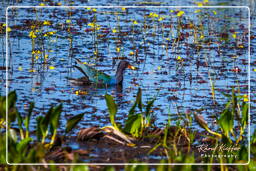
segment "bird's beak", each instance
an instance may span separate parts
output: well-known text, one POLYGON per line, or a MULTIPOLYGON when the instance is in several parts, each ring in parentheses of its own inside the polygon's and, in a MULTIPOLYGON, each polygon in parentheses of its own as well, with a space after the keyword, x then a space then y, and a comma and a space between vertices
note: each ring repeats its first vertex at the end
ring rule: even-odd
POLYGON ((136 70, 137 68, 129 64, 128 67, 129 69, 136 70))

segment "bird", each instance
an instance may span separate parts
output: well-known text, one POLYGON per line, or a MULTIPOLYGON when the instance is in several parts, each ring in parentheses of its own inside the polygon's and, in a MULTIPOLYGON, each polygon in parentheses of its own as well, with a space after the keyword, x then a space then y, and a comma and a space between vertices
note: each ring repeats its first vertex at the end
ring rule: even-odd
POLYGON ((97 70, 91 66, 82 62, 78 59, 75 58, 77 64, 76 68, 84 74, 84 75, 85 76, 80 79, 81 83, 86 84, 108 85, 122 85, 123 81, 123 75, 126 68, 128 68, 134 70, 137 68, 129 64, 129 62, 124 60, 120 61, 117 67, 116 74, 113 76, 111 76, 103 72, 97 70))

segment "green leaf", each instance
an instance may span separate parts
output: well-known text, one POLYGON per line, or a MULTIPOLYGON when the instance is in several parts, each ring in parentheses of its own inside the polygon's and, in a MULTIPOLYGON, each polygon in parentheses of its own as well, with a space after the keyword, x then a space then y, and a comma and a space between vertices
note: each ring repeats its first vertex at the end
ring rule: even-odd
POLYGON ((229 137, 229 135, 228 135, 231 130, 232 132, 234 121, 234 117, 232 113, 229 109, 225 109, 221 114, 220 118, 217 121, 218 123, 221 127, 227 137, 229 137))
POLYGON ((149 169, 148 165, 136 165, 134 169, 134 171, 149 171, 149 169))
POLYGON ((40 128, 43 135, 47 135, 45 134, 47 133, 50 122, 51 116, 53 112, 54 109, 53 108, 52 106, 48 111, 46 115, 45 114, 45 118, 44 116, 40 122, 40 128))
POLYGON ((111 124, 115 127, 117 127, 115 121, 115 116, 117 112, 117 106, 114 101, 112 96, 107 94, 105 96, 106 103, 108 108, 108 110, 110 114, 110 120, 111 124))
POLYGON ((39 116, 36 118, 37 124, 36 132, 37 140, 40 141, 41 141, 42 136, 42 132, 41 127, 42 123, 40 122, 42 122, 44 117, 43 116, 39 116))
POLYGON ((248 104, 247 103, 243 103, 242 106, 242 118, 241 122, 244 128, 247 124, 248 122, 248 104))
POLYGON ((142 96, 141 88, 139 88, 137 93, 136 100, 134 104, 129 111, 129 115, 133 115, 135 111, 136 106, 138 105, 138 106, 141 112, 142 110, 142 100, 141 96, 142 96))
POLYGON ((81 120, 83 118, 84 114, 80 114, 76 115, 70 118, 67 122, 65 132, 67 133, 71 131, 81 120))
POLYGON ((131 135, 135 137, 139 137, 140 135, 141 130, 142 126, 141 123, 142 125, 142 121, 143 117, 142 114, 137 114, 135 115, 130 115, 126 121, 125 124, 124 131, 131 134, 131 135))
POLYGON ((77 166, 72 166, 71 171, 89 171, 89 167, 86 165, 75 165, 77 166))
POLYGON ((242 146, 240 150, 238 155, 238 159, 241 160, 248 161, 249 160, 248 156, 248 152, 247 147, 243 146, 242 146))
POLYGON ((1 103, 1 107, 0 111, 3 118, 6 119, 6 110, 8 111, 8 122, 11 123, 9 122, 14 122, 16 119, 17 114, 17 110, 15 106, 17 98, 16 92, 14 91, 13 91, 8 94, 8 102, 7 101, 6 97, 3 97, 1 101, 2 101, 1 103), (6 109, 6 102, 7 103, 8 103, 7 105, 8 105, 8 109, 6 109))
POLYGON ((17 142, 17 135, 15 130, 13 129, 9 129, 8 136, 15 142, 17 142))
POLYGON ((134 121, 131 128, 130 133, 131 134, 135 137, 140 137, 141 135, 142 123, 142 119, 143 119, 142 115, 138 115, 140 116, 135 120, 134 121))
POLYGON ((136 100, 134 104, 129 111, 129 115, 133 115, 135 111, 135 109, 137 105, 136 100))
POLYGON ((103 171, 115 171, 115 168, 112 166, 108 166, 104 167, 103 171))
POLYGON ((19 128, 22 129, 24 128, 22 128, 23 120, 23 119, 19 112, 16 112, 18 123, 19 128))
POLYGON ((17 151, 20 153, 24 153, 24 151, 28 145, 33 139, 29 137, 27 138, 26 138, 20 141, 17 145, 17 151))
POLYGON ((151 108, 152 107, 154 102, 156 99, 155 97, 154 99, 150 100, 147 104, 146 108, 146 112, 145 113, 147 118, 149 116, 151 108))
POLYGON ((30 105, 28 113, 25 119, 24 125, 25 125, 27 131, 29 131, 29 128, 30 120, 34 106, 35 105, 33 101, 31 104, 30 102, 30 105))
POLYGON ((60 116, 62 111, 62 104, 60 104, 60 105, 54 108, 53 108, 52 112, 50 116, 50 121, 51 131, 53 134, 53 131, 57 129, 59 125, 60 116))
POLYGON ((9 109, 13 107, 15 107, 15 105, 17 98, 16 91, 13 91, 9 93, 8 96, 8 107, 9 109))
POLYGON ((136 102, 137 103, 140 110, 141 112, 142 110, 142 93, 141 88, 139 88, 137 93, 136 102))
POLYGON ((168 169, 168 165, 165 164, 167 163, 163 158, 160 162, 160 164, 156 167, 156 171, 167 171, 168 169))

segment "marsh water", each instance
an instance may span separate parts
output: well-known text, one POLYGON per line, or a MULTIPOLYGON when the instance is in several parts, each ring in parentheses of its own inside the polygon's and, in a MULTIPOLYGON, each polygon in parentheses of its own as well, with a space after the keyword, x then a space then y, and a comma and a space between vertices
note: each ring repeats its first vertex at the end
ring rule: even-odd
MULTIPOLYGON (((239 88, 242 97, 248 93, 248 73, 253 71, 255 64, 255 60, 252 55, 249 62, 248 39, 248 8, 214 8, 136 7, 115 7, 111 8, 97 7, 92 8, 84 7, 64 8, 60 7, 52 8, 21 8, 8 8, 8 25, 11 29, 8 42, 8 54, 9 72, 8 77, 9 91, 16 90, 18 97, 17 107, 22 115, 26 114, 30 102, 35 101, 35 108, 32 121, 31 129, 35 128, 36 122, 35 118, 40 115, 44 115, 52 105, 63 104, 63 112, 61 118, 61 126, 60 131, 64 131, 66 119, 77 114, 85 113, 84 117, 79 124, 80 129, 90 126, 104 126, 109 125, 109 117, 104 97, 106 93, 111 94, 118 105, 118 113, 116 117, 117 122, 122 124, 135 100, 138 87, 142 87, 142 98, 145 103, 152 98, 157 98, 152 109, 158 126, 164 125, 169 117, 172 123, 181 122, 180 118, 185 113, 193 114, 198 109, 212 129, 216 129, 216 118, 223 109, 227 101, 223 93, 230 94, 233 87, 239 88), (110 75, 115 75, 115 69, 120 60, 127 60, 138 69, 125 71, 122 88, 114 86, 101 88, 96 88, 92 86, 78 86, 71 83, 68 78, 79 78, 84 75, 75 68, 75 57, 110 75), (247 66, 251 61, 251 69, 247 66), (215 88, 214 96, 212 90, 213 86, 215 88), (32 31, 37 37, 31 36, 32 31), (179 15, 180 10, 185 13, 179 15)), ((0 94, 4 94, 6 85, 5 70, 5 54, 3 45, 0 60, 2 78, 0 83, 3 87, 0 94)), ((137 5, 133 2, 127 2, 123 4, 118 1, 116 5, 137 5)), ((88 1, 89 5, 103 5, 99 0, 97 4, 88 1)), ((253 120, 254 106, 252 101, 251 114, 253 120)), ((201 129, 197 124, 193 123, 192 128, 201 129)), ((185 5, 193 5, 196 3, 188 1, 185 5)), ((21 5, 39 5, 33 2, 21 5)), ((255 87, 255 83, 252 78, 250 86, 255 87)), ((5 36, 1 35, 1 40, 4 44, 5 36)), ((251 40, 251 47, 255 45, 255 40, 251 40)), ((80 2, 74 5, 87 5, 80 2)), ((176 2, 169 5, 181 5, 176 2)), ((233 5, 231 1, 226 5, 233 5)), ((79 129, 73 131, 74 135, 79 129)), ((252 88, 252 97, 254 92, 252 88)))

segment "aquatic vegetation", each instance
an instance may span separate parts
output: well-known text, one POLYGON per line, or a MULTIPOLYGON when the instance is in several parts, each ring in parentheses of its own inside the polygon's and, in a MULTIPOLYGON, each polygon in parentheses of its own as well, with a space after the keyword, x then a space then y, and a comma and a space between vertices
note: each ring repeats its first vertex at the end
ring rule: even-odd
POLYGON ((84 114, 80 114, 76 115, 70 118, 67 122, 65 132, 66 133, 70 132, 80 121, 84 116, 84 114))
MULTIPOLYGON (((246 74, 248 61, 243 58, 246 54, 248 28, 244 21, 245 16, 241 16, 239 25, 235 21, 233 13, 223 10, 199 9, 147 9, 119 8, 115 10, 111 9, 86 7, 81 9, 51 10, 45 12, 43 8, 31 10, 31 15, 37 15, 36 19, 29 16, 25 21, 20 15, 19 9, 15 9, 10 24, 10 56, 14 57, 19 55, 24 57, 20 63, 15 58, 10 58, 10 90, 17 89, 20 98, 10 108, 10 135, 15 148, 20 152, 28 154, 38 144, 42 150, 40 157, 33 162, 64 162, 92 161, 96 160, 105 161, 105 158, 88 158, 88 154, 100 155, 90 148, 106 150, 112 154, 107 161, 122 162, 133 162, 142 161, 170 163, 217 162, 223 163, 240 162, 247 162, 246 136, 248 124, 248 105, 250 99, 246 93, 246 74), (106 91, 113 95, 105 94, 103 90, 92 86, 88 88, 83 85, 67 87, 69 84, 65 77, 78 75, 73 67, 74 61, 77 57, 85 60, 106 73, 110 72, 120 60, 126 60, 139 66, 135 73, 126 73, 127 78, 121 91, 114 87, 107 87, 106 91), (221 159, 210 157, 202 157, 194 146, 202 142, 212 145, 218 145, 222 143, 242 146, 237 159, 221 159), (32 45, 28 50, 20 48, 15 43, 17 36, 20 42, 27 41, 32 45), (71 143, 82 144, 90 149, 79 149, 80 151, 65 146, 71 143), (226 94, 229 99, 227 103, 225 97, 221 96, 221 92, 229 92, 229 87, 237 87, 230 96, 226 94), (123 158, 116 159, 116 154, 111 145, 116 146, 123 158), (30 101, 35 96, 40 97, 47 94, 47 100, 34 98, 38 106, 30 101), (18 87, 23 79, 26 86, 30 83, 28 90, 23 87, 18 87), (160 90, 158 96, 149 98, 155 90, 160 90), (31 61, 25 60, 26 56, 31 56, 31 61), (143 103, 142 97, 146 97, 148 101, 143 103), (193 124, 193 112, 195 121, 199 124, 193 124), (136 96, 136 101, 130 101, 136 96), (126 152, 135 154, 129 156, 126 152), (111 126, 105 126, 110 122, 111 126), (81 129, 78 133, 76 128, 81 129), (168 116, 168 121, 164 120, 168 116), (198 125, 202 127, 202 132, 198 125)), ((2 108, 3 116, 0 120, 0 129, 5 128, 5 109, 2 108)), ((193 166, 167 167, 171 169, 193 170, 193 166)), ((151 169, 146 166, 133 166, 125 169, 151 169)), ((33 160, 23 155, 24 160, 17 157, 18 162, 33 160)), ((195 3, 199 6, 208 5, 209 1, 195 3)), ((0 32, 4 34, 6 27, 1 25, 0 32)), ((17 99, 16 94, 10 94, 10 98, 17 99)), ((222 154, 216 151, 209 154, 215 155, 222 154)), ((211 165, 202 169, 212 170, 211 165)), ((0 105, 5 106, 3 96, 0 105)), ((159 170, 168 168, 159 166, 159 170)), ((225 165, 219 169, 226 170, 225 165)), ((54 2, 43 2, 48 5, 54 2)))
MULTIPOLYGON (((9 153, 8 161, 12 163, 24 163, 29 162, 40 163, 44 162, 43 159, 46 154, 47 150, 51 149, 51 147, 55 145, 57 137, 57 131, 59 128, 59 123, 60 117, 62 110, 62 104, 55 107, 51 107, 45 116, 37 116, 37 126, 36 135, 39 142, 35 143, 33 137, 30 132, 30 122, 33 111, 35 104, 32 102, 29 107, 28 114, 24 117, 22 117, 15 107, 17 96, 15 91, 8 93, 8 109, 6 109, 6 103, 7 101, 5 96, 0 96, 0 112, 1 126, 8 131, 8 149, 9 153), (18 137, 16 130, 10 125, 17 120, 18 125, 19 129, 20 137, 18 137), (46 138, 48 138, 48 132, 51 132, 50 142, 46 144, 46 138), (9 122, 5 121, 6 117, 6 110, 8 110, 8 121, 9 122), (6 129, 5 127, 6 123, 8 123, 6 129), (26 131, 24 133, 24 126, 26 131)), ((82 118, 84 114, 70 118, 67 122, 66 129, 66 133, 70 132, 78 123, 82 118)), ((5 140, 5 133, 1 133, 1 141, 5 140)), ((1 156, 2 160, 5 156, 1 156)), ((5 148, 5 144, 4 146, 1 148, 5 148)))
POLYGON ((225 106, 225 108, 221 113, 219 117, 218 115, 217 122, 221 129, 221 134, 212 131, 208 128, 207 124, 203 119, 202 117, 196 114, 194 114, 197 122, 198 122, 201 127, 202 127, 210 133, 217 136, 219 138, 227 139, 230 143, 233 141, 237 144, 239 143, 248 125, 248 103, 247 103, 243 100, 243 96, 239 95, 236 95, 234 88, 232 90, 232 96, 225 94, 229 99, 225 106), (235 123, 235 117, 238 122, 238 128, 239 132, 236 132, 236 131, 234 121, 235 123), (235 133, 239 134, 235 136, 235 133))
MULTIPOLYGON (((193 121, 187 112, 184 117, 184 124, 177 123, 175 127, 171 126, 171 121, 169 120, 164 129, 157 134, 145 131, 154 128, 152 121, 153 114, 152 108, 157 96, 150 100, 145 104, 142 103, 142 92, 139 87, 137 94, 136 101, 129 111, 128 117, 123 126, 116 124, 115 120, 115 116, 117 112, 117 106, 114 101, 113 97, 107 94, 105 96, 106 103, 109 109, 110 121, 113 126, 108 126, 101 128, 94 127, 84 129, 79 132, 78 136, 81 141, 89 141, 95 138, 99 140, 103 138, 106 140, 118 143, 118 144, 127 146, 130 148, 136 147, 138 142, 146 138, 152 139, 157 138, 157 144, 148 150, 148 154, 154 153, 157 149, 162 148, 168 160, 162 160, 161 163, 192 163, 199 159, 191 151, 190 145, 194 143, 195 133, 188 130, 193 121), (183 143, 186 141, 188 147, 186 153, 177 147, 181 138, 183 143), (129 137, 131 134, 134 138, 129 137), (120 138, 115 138, 114 135, 120 138)), ((59 148, 54 151, 50 151, 58 142, 57 137, 57 130, 59 126, 59 120, 62 110, 62 105, 50 108, 44 117, 42 116, 37 117, 38 124, 36 133, 39 140, 35 143, 30 133, 29 127, 31 118, 35 104, 31 103, 28 109, 28 114, 24 117, 20 116, 15 106, 17 97, 15 92, 10 92, 8 96, 8 114, 11 122, 8 122, 8 137, 9 156, 11 156, 9 162, 15 163, 38 162, 44 162, 44 158, 48 160, 76 161, 78 156, 88 154, 84 151, 72 151, 71 149, 59 148), (10 124, 17 119, 20 132, 20 139, 15 131, 10 124), (50 143, 45 143, 49 131, 51 132, 50 143), (25 136, 23 132, 23 124, 26 129, 25 136)), ((223 94, 229 99, 225 107, 217 120, 221 133, 211 131, 204 119, 198 115, 194 113, 197 123, 216 138, 208 136, 208 138, 222 142, 229 143, 238 143, 245 140, 243 133, 248 123, 248 104, 242 100, 244 96, 236 95, 234 88, 231 95, 223 94), (241 133, 232 138, 236 132, 234 128, 234 120, 237 116, 241 117, 239 121, 241 133), (241 111, 240 116, 238 112, 241 111)), ((67 122, 65 134, 69 133, 79 122, 83 118, 84 114, 80 114, 70 118, 67 122)), ((247 148, 242 145, 239 152, 238 161, 242 162, 247 160, 247 148)), ((1 120, 5 120, 5 111, 6 97, 1 96, 0 110, 1 112, 1 120)), ((2 153, 6 146, 1 146, 1 150, 0 161, 5 161, 5 153, 2 153)), ((255 144, 256 140, 255 131, 251 139, 251 144, 255 144)), ((5 145, 5 133, 0 135, 0 140, 5 145)), ((204 162, 214 162, 213 157, 207 157, 204 162)), ((244 166, 241 168, 254 168, 253 163, 248 166, 244 166)), ((223 155, 223 152, 213 152, 213 155, 223 155)), ((252 145, 252 153, 255 154, 254 148, 252 145)), ((220 163, 225 163, 225 160, 220 160, 220 163)), ((211 166, 206 167, 211 169, 211 166)), ((161 168, 165 168, 163 165, 161 168)), ((128 166, 126 169, 129 170, 128 166)))
POLYGON ((117 112, 117 106, 114 101, 112 96, 111 96, 107 94, 105 95, 106 103, 107 104, 110 116, 110 121, 113 126, 115 129, 124 131, 126 133, 130 134, 134 137, 139 138, 137 137, 142 137, 144 132, 146 128, 150 127, 153 124, 152 121, 153 114, 151 109, 155 100, 156 100, 156 97, 149 101, 148 101, 146 105, 142 104, 142 92, 140 88, 139 87, 137 94, 136 99, 134 104, 129 111, 128 117, 125 123, 123 128, 119 127, 115 122, 115 116, 117 112), (137 113, 136 110, 136 106, 139 110, 137 113))

